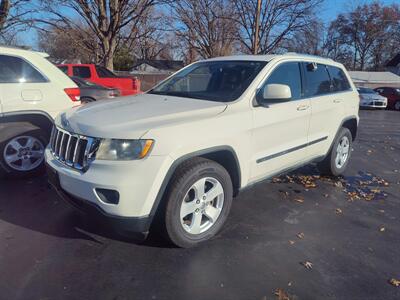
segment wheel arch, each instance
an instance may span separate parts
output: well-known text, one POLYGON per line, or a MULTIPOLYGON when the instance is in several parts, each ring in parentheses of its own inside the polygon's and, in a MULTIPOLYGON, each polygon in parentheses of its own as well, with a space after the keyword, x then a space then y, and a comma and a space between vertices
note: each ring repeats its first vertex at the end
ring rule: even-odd
POLYGON ((352 141, 354 141, 356 139, 358 127, 358 122, 356 117, 355 116, 351 116, 353 117, 346 118, 342 123, 338 130, 339 133, 340 128, 344 127, 345 128, 349 129, 352 135, 352 141))
POLYGON ((4 128, 3 131, 3 139, 10 135, 17 134, 33 129, 42 129, 47 135, 49 138, 53 124, 53 120, 50 115, 45 112, 41 111, 19 111, 6 113, 1 114, 0 121, 0 126, 4 128))
POLYGON ((207 148, 184 155, 174 161, 168 170, 159 190, 155 200, 152 207, 150 214, 150 218, 153 219, 156 214, 169 185, 173 175, 179 166, 184 162, 193 158, 198 157, 206 158, 216 162, 222 165, 228 172, 231 177, 233 186, 234 196, 238 194, 240 188, 241 182, 241 174, 239 161, 235 151, 231 146, 217 146, 215 147, 207 148))

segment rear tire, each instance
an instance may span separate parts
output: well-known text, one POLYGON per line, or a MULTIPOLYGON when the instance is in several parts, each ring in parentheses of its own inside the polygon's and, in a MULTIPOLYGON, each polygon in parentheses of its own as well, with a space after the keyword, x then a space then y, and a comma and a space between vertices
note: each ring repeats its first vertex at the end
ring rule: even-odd
POLYGON ((178 168, 173 177, 165 199, 167 201, 165 209, 164 218, 165 232, 168 239, 177 246, 185 248, 194 246, 211 238, 217 234, 225 222, 228 216, 232 202, 233 192, 232 182, 229 173, 222 166, 215 162, 204 158, 194 158, 184 163, 178 168))
POLYGON ((322 162, 318 163, 318 167, 321 173, 325 175, 338 176, 342 174, 346 169, 350 159, 352 150, 352 135, 349 129, 343 127, 340 131, 336 138, 330 151, 327 155, 322 162))
POLYGON ((46 132, 40 129, 33 129, 33 130, 21 133, 10 138, 5 141, 0 143, 0 172, 7 177, 16 178, 24 178, 43 173, 44 169, 44 152, 45 148, 48 143, 48 140, 46 132))
POLYGON ((398 102, 395 102, 394 108, 396 111, 400 111, 400 101, 396 101, 398 102))

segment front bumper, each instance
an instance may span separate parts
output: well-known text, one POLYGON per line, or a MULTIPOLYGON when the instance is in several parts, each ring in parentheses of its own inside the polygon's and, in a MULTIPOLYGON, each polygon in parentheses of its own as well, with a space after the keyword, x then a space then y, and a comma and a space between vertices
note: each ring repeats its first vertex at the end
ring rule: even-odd
POLYGON ((370 101, 368 102, 360 103, 360 107, 365 108, 380 108, 385 109, 387 106, 387 102, 385 101, 370 101))
POLYGON ((51 153, 47 148, 45 154, 46 163, 50 172, 49 179, 52 169, 55 174, 56 180, 52 180, 52 184, 67 201, 86 211, 96 211, 108 218, 121 220, 129 218, 135 219, 147 223, 141 219, 151 218, 154 211, 153 207, 164 178, 172 161, 168 156, 151 156, 142 160, 126 161, 110 161, 94 160, 86 172, 81 172, 71 168, 58 161, 51 153), (117 204, 107 203, 98 195, 98 189, 105 189, 117 191, 119 195, 119 200, 117 204))
POLYGON ((48 179, 49 183, 61 198, 67 202, 77 210, 102 221, 107 227, 119 232, 131 232, 146 233, 148 232, 153 218, 149 216, 141 217, 122 217, 111 215, 95 204, 86 200, 80 199, 64 191, 61 186, 58 174, 53 168, 46 164, 48 179))

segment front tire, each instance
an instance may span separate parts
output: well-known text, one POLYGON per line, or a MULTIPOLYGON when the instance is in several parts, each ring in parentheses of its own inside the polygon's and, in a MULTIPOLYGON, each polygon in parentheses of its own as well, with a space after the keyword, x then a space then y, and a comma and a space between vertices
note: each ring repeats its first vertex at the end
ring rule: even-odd
POLYGON ((30 131, 18 134, 0 143, 0 173, 4 173, 7 177, 20 178, 29 177, 43 172, 44 168, 44 154, 45 148, 48 142, 46 133, 42 130, 36 129, 30 131))
POLYGON ((171 185, 167 193, 164 219, 167 238, 174 244, 180 247, 185 248, 191 247, 210 239, 217 234, 225 222, 229 213, 232 202, 233 192, 232 182, 229 173, 222 166, 215 162, 204 158, 194 158, 182 164, 177 170, 171 181, 171 185))
POLYGON ((323 161, 318 164, 318 167, 321 173, 325 175, 338 176, 342 174, 346 169, 349 162, 351 156, 352 142, 352 134, 348 128, 341 128, 340 132, 336 138, 332 147, 330 151, 323 161))

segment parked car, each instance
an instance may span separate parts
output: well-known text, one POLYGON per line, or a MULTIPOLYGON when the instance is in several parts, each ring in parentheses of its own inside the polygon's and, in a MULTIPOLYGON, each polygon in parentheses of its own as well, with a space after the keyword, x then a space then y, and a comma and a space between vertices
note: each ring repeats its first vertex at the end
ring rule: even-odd
POLYGON ((78 77, 71 77, 72 80, 77 84, 80 89, 80 99, 82 103, 86 103, 91 102, 102 99, 111 99, 120 96, 120 91, 117 89, 104 87, 86 80, 82 79, 78 77))
POLYGON ((76 84, 56 67, 46 59, 47 55, 43 53, 1 46, 0 51, 0 176, 7 175, 17 177, 32 175, 44 169, 44 153, 45 147, 48 143, 53 123, 53 119, 59 112, 80 104, 80 92, 76 84))
POLYGON ((375 91, 379 93, 381 95, 387 98, 388 102, 388 107, 389 109, 393 109, 399 111, 400 111, 400 88, 386 87, 380 87, 375 89, 375 91))
POLYGON ((367 88, 363 87, 358 87, 357 90, 360 96, 360 107, 363 108, 378 108, 385 109, 387 106, 387 98, 380 95, 375 91, 372 89, 367 88))
POLYGON ((107 87, 111 88, 115 88, 119 90, 122 96, 129 95, 133 95, 141 92, 140 89, 140 82, 137 78, 131 77, 126 77, 118 76, 106 68, 104 67, 92 64, 61 64, 57 66, 65 73, 69 76, 72 77, 72 76, 81 78, 94 83, 107 87))
POLYGON ((105 101, 93 106, 75 108, 63 113, 56 119, 51 141, 46 153, 50 182, 63 197, 79 209, 101 215, 113 227, 128 231, 147 232, 155 216, 159 219, 168 238, 178 246, 189 247, 209 239, 217 233, 227 219, 234 195, 260 181, 308 163, 317 162, 322 174, 341 175, 349 163, 352 145, 357 133, 359 102, 358 93, 343 65, 328 59, 305 55, 287 54, 283 55, 238 56, 209 59, 189 65, 144 94, 119 100, 105 101))

